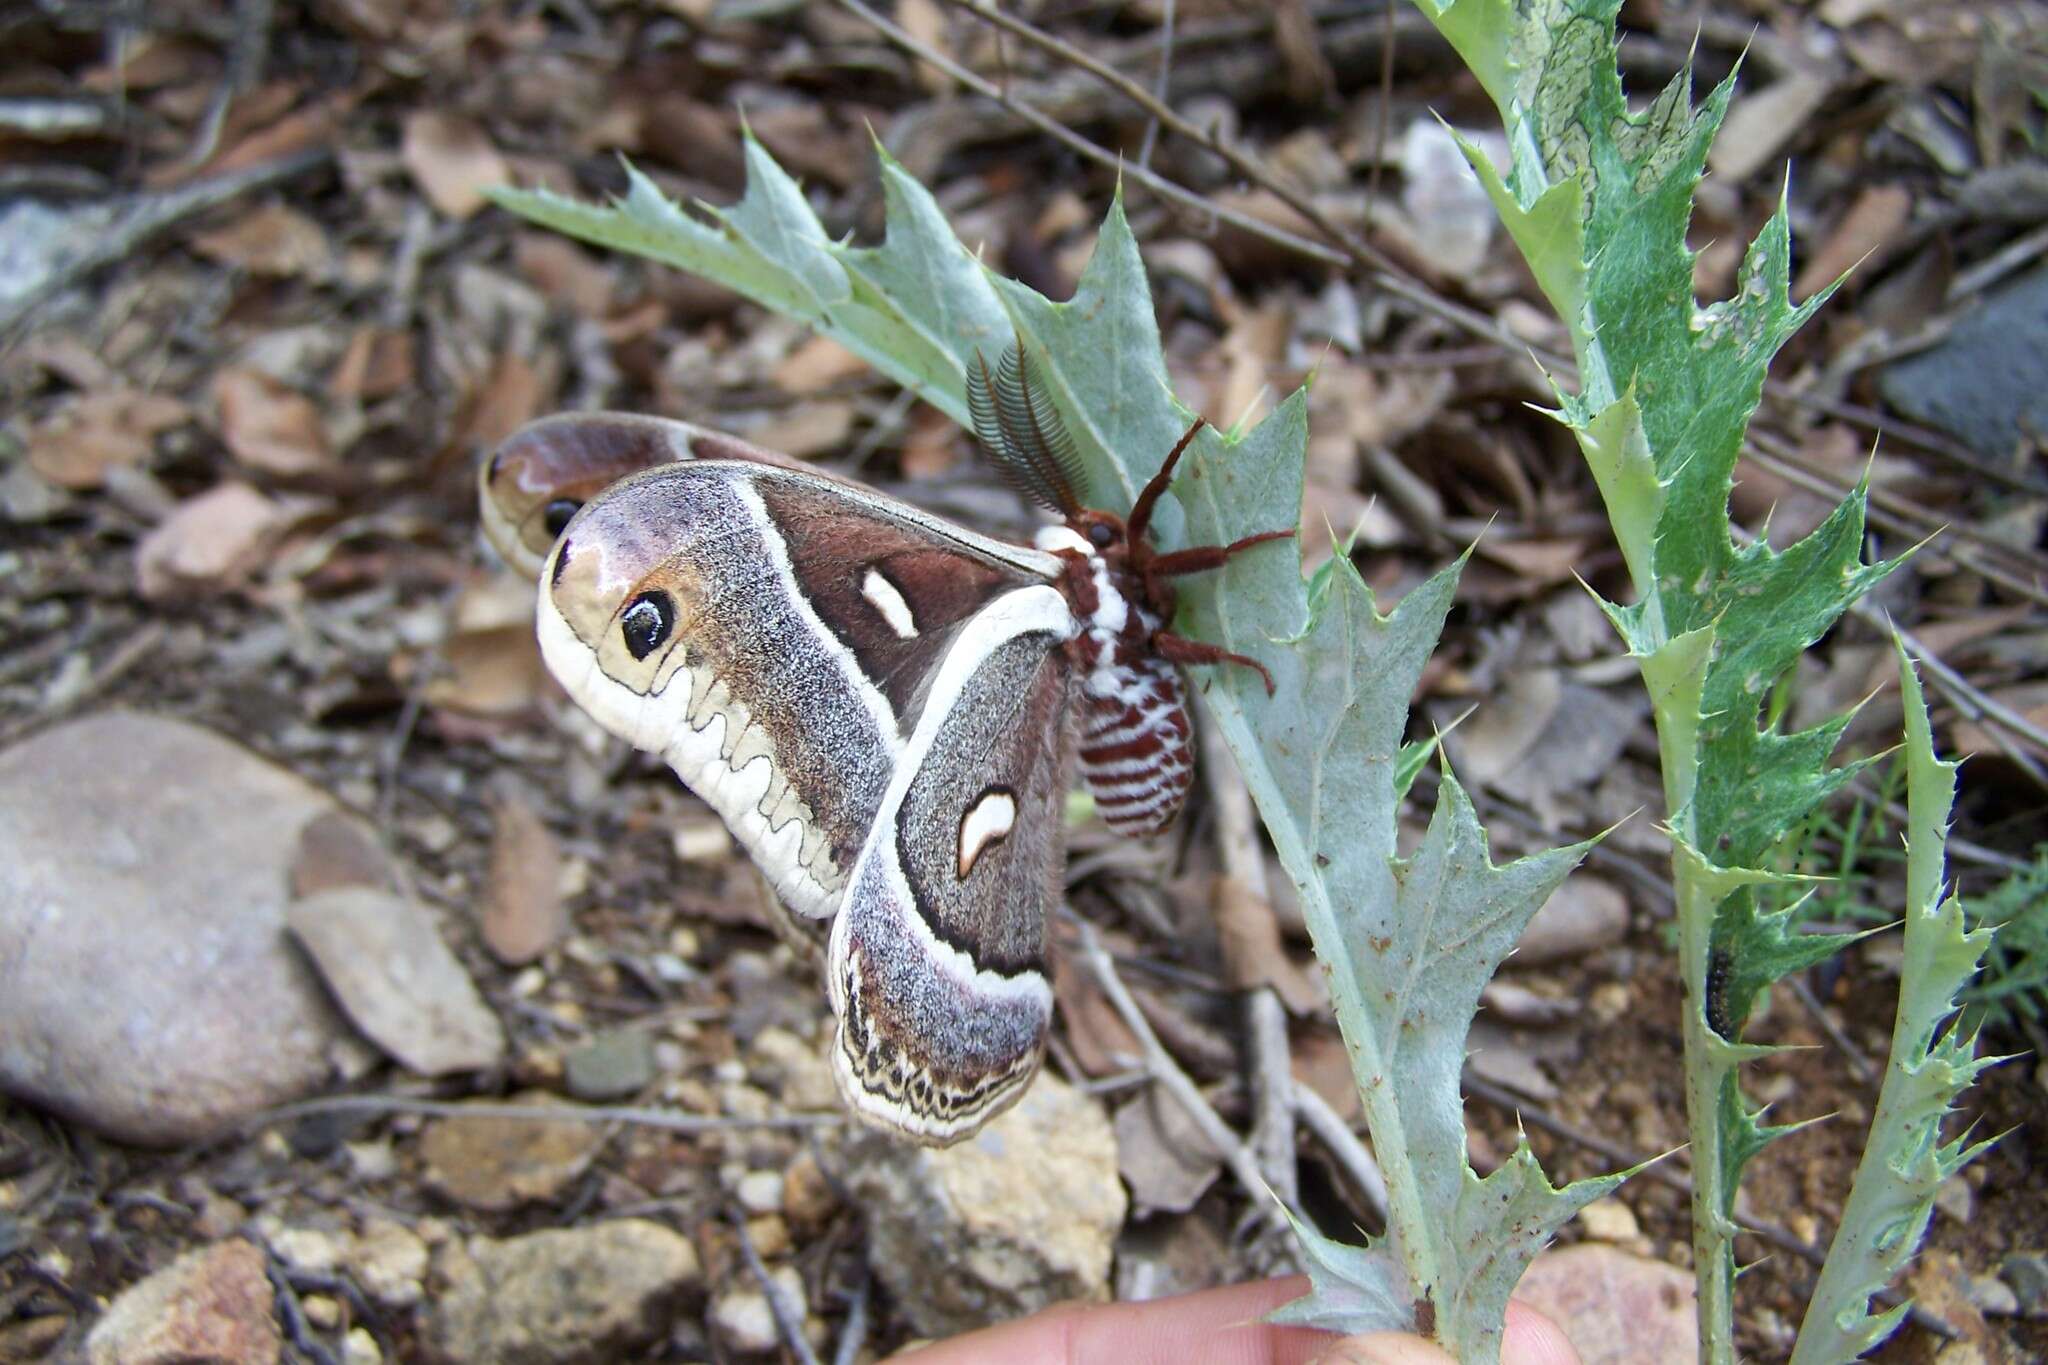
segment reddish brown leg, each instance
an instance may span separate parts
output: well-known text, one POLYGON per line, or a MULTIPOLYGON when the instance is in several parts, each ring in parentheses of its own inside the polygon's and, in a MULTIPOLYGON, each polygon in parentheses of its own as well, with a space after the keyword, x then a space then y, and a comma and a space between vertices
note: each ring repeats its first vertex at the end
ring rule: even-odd
POLYGON ((1244 655, 1227 651, 1218 646, 1165 632, 1153 634, 1151 644, 1157 655, 1175 663, 1185 665, 1207 665, 1229 663, 1253 669, 1261 675, 1270 698, 1275 693, 1275 684, 1270 672, 1256 660, 1244 655))
POLYGON ((1135 502, 1127 522, 1129 540, 1133 543, 1143 541, 1153 507, 1169 485, 1177 462, 1200 429, 1206 424, 1206 420, 1198 415, 1193 423, 1173 447, 1157 472, 1142 489, 1135 502))
POLYGON ((1248 536, 1224 546, 1205 546, 1191 547, 1152 557, 1146 567, 1148 574, 1163 577, 1179 576, 1221 567, 1232 556, 1255 545, 1278 539, 1292 538, 1295 534, 1294 530, 1276 530, 1248 536))

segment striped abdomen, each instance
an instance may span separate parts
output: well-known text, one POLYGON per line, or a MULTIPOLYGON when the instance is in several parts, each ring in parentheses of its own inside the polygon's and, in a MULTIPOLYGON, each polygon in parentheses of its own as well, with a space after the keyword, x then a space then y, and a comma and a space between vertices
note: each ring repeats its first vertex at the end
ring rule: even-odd
POLYGON ((1112 644, 1085 674, 1081 689, 1079 767, 1106 823, 1122 835, 1143 836, 1164 828, 1180 810, 1192 781, 1191 729, 1180 675, 1174 665, 1151 654, 1129 660, 1112 644))

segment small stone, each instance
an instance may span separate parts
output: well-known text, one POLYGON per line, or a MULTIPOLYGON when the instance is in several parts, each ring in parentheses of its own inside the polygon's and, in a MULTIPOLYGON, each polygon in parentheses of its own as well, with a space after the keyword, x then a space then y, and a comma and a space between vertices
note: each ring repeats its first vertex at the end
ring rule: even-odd
POLYGON ((1987 1275, 1966 1275, 1963 1280, 1964 1297, 1981 1312, 1988 1316, 2016 1316, 2020 1310, 2019 1300, 2014 1290, 2000 1278, 1987 1275))
POLYGON ((460 1205, 488 1211, 506 1211, 524 1203, 556 1200, 588 1167, 605 1141, 599 1125, 574 1117, 575 1108, 544 1092, 523 1092, 511 1102, 523 1105, 561 1105, 569 1117, 562 1122, 466 1115, 432 1121, 421 1134, 420 1149, 428 1182, 460 1205))
POLYGON ((382 1365, 383 1356, 375 1340, 367 1330, 357 1326, 348 1332, 342 1343, 342 1365, 382 1365))
POLYGON ((655 1071, 651 1036, 643 1029, 621 1029, 599 1035, 568 1052, 564 1059, 565 1084, 572 1096, 585 1101, 609 1101, 633 1096, 644 1090, 654 1079, 655 1071))
POLYGON ((751 1043, 750 1052, 756 1076, 776 1086, 785 1109, 798 1112, 836 1112, 841 1104, 829 1061, 820 1045, 811 1043, 787 1028, 771 1027, 763 1030, 751 1043))
POLYGON ((2024 1251, 2009 1254, 2000 1262, 1998 1273, 2001 1279, 2014 1290, 2019 1310, 2030 1318, 2048 1317, 2048 1255, 2037 1251, 2024 1251))
POLYGON ((292 1268, 314 1275, 330 1274, 342 1264, 346 1255, 346 1234, 325 1229, 305 1227, 286 1227, 270 1234, 266 1239, 273 1254, 292 1268))
POLYGON ((567 1365, 632 1358, 661 1336, 684 1291, 698 1281, 701 1271, 691 1242, 669 1229, 647 1220, 623 1219, 577 1228, 543 1231, 502 1241, 476 1237, 452 1253, 445 1264, 450 1288, 436 1300, 435 1335, 447 1357, 461 1361, 491 1361, 501 1365, 567 1365))
POLYGON ((785 1175, 774 1171, 748 1171, 735 1183, 734 1196, 748 1213, 762 1214, 779 1211, 783 1205, 785 1175))
POLYGON ((1694 1281, 1692 1275, 1661 1261, 1635 1255, 1605 1244, 1588 1243, 1539 1255, 1515 1289, 1515 1296, 1552 1318, 1587 1362, 1687 1362, 1698 1358, 1694 1281))
POLYGON ((1969 1183, 1958 1174, 1949 1176, 1937 1188, 1934 1199, 1935 1206, 1949 1217, 1962 1224, 1969 1224, 1974 1211, 1974 1192, 1969 1183))
POLYGON ((788 1225, 780 1215, 771 1213, 749 1218, 746 1223, 748 1235, 758 1255, 771 1260, 786 1253, 792 1246, 788 1225))
POLYGON ((2038 270, 1988 295, 1983 302, 1963 313, 1937 344, 1888 365, 1877 376, 1879 391, 1898 412, 1953 434, 1989 459, 2008 460, 2048 426, 2048 270, 2038 270))
MULTIPOLYGON (((741 1353, 756 1354, 772 1351, 782 1344, 780 1329, 766 1294, 752 1280, 721 1293, 713 1303, 711 1318, 721 1340, 730 1348, 741 1353)), ((807 1312, 805 1291, 801 1278, 792 1267, 780 1266, 768 1272, 792 1320, 802 1322, 807 1312)))
POLYGON ((339 811, 330 796, 210 730, 117 709, 59 725, 0 753, 0 937, 0 1077, 0 1088, 120 1141, 159 1147, 197 1141, 254 1112, 301 1097, 329 1081, 330 1051, 350 1030, 284 932, 285 889, 302 828, 339 811))
POLYGON ((367 1295, 381 1305, 396 1309, 410 1307, 420 1301, 429 1265, 429 1253, 426 1243, 408 1227, 391 1219, 373 1218, 366 1221, 346 1259, 355 1279, 367 1295))
POLYGON ((309 1294, 302 1298, 300 1306, 308 1321, 314 1326, 324 1331, 331 1330, 341 1322, 341 1303, 336 1299, 326 1294, 309 1294))
POLYGON ((412 900, 366 886, 336 887, 294 902, 287 912, 289 925, 354 1023, 383 1050, 418 1074, 434 1076, 495 1065, 506 1049, 504 1031, 425 909, 412 900))
POLYGON ((1049 1074, 1041 1074, 1014 1107, 971 1138, 944 1150, 914 1146, 877 1131, 863 1131, 830 1151, 840 1180, 867 1215, 870 1261, 909 1321, 924 1336, 950 1335, 1072 1299, 1102 1299, 1107 1293, 1113 1243, 1128 1208, 1111 1125, 1100 1104, 1049 1074))
POLYGON ((1577 1216, 1588 1236, 1597 1241, 1613 1243, 1633 1242, 1640 1237, 1640 1227, 1631 1209, 1618 1198, 1609 1197, 1597 1200, 1580 1210, 1577 1216))
POLYGON ((264 1253, 250 1242, 238 1239, 199 1248, 122 1292, 88 1335, 85 1348, 92 1365, 178 1365, 201 1360, 220 1365, 275 1365, 282 1350, 282 1337, 272 1311, 273 1291, 266 1274, 264 1253))
POLYGON ((1623 893, 1610 882, 1590 874, 1574 872, 1553 892, 1529 923, 1507 965, 1520 968, 1574 958, 1620 941, 1627 931, 1629 919, 1628 903, 1623 893))

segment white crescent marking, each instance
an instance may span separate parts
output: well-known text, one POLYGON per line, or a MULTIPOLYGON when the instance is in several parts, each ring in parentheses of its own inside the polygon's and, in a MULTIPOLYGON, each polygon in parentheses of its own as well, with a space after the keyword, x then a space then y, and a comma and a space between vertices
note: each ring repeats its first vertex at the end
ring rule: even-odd
POLYGON ((920 633, 909 605, 898 588, 877 569, 871 567, 866 570, 862 584, 862 596, 873 606, 893 632, 902 640, 916 639, 920 633))
POLYGON ((1017 812, 1015 800, 1008 791, 994 790, 983 794, 967 812, 961 824, 958 859, 959 875, 962 880, 968 877, 979 858, 988 845, 1005 837, 1014 828, 1017 812))

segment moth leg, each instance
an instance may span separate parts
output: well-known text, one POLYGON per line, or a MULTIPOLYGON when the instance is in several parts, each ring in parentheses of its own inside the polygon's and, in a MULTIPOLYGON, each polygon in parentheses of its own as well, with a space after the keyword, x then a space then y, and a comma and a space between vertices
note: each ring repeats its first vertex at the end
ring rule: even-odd
POLYGON ((1154 505, 1170 484, 1175 465, 1197 433, 1207 424, 1205 418, 1198 416, 1172 448, 1159 469, 1143 488, 1135 501, 1127 522, 1129 540, 1134 544, 1143 541, 1154 505))
POLYGON ((1227 651, 1216 645, 1161 631, 1151 637, 1152 648, 1161 657, 1180 665, 1208 665, 1229 663, 1253 669, 1261 675, 1270 698, 1275 692, 1274 680, 1263 664, 1245 655, 1227 651))
POLYGON ((1242 538, 1227 545, 1190 547, 1152 557, 1146 567, 1148 575, 1163 577, 1179 576, 1219 568, 1231 557, 1253 546, 1273 540, 1293 537, 1296 533, 1292 529, 1263 532, 1242 538))

